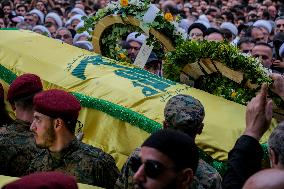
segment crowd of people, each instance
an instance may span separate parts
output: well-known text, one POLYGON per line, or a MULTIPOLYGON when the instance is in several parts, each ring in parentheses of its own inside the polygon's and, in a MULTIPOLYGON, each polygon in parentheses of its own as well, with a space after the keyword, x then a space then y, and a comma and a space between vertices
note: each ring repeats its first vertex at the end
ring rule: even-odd
MULTIPOLYGON (((167 103, 164 110, 164 120, 163 129, 150 135, 129 157, 120 171, 117 167, 114 158, 100 149, 86 144, 76 137, 75 128, 78 123, 77 119, 81 108, 79 101, 72 95, 62 90, 54 89, 44 91, 39 76, 32 74, 24 74, 16 78, 9 87, 7 94, 7 99, 15 113, 16 119, 11 119, 5 109, 4 96, 4 90, 0 83, 0 175, 14 176, 22 178, 3 187, 8 189, 17 188, 39 188, 43 185, 47 188, 77 188, 76 182, 103 187, 108 189, 119 188, 170 189, 207 188, 232 188, 236 189, 279 188, 283 187, 284 145, 284 124, 280 122, 271 135, 268 141, 271 169, 261 171, 261 162, 264 155, 259 141, 270 125, 272 117, 272 100, 268 99, 268 87, 284 100, 284 21, 284 6, 281 1, 231 0, 216 1, 196 0, 185 1, 181 0, 157 0, 153 2, 165 13, 171 13, 175 19, 181 16, 179 24, 188 34, 188 40, 207 40, 220 41, 225 40, 238 47, 241 52, 260 58, 264 67, 271 69, 272 86, 263 85, 259 94, 247 104, 246 119, 246 128, 244 132, 228 155, 228 167, 225 174, 221 175, 211 166, 199 157, 198 149, 195 143, 196 135, 202 134, 203 120, 206 112, 200 101, 188 95, 178 95, 171 98, 167 103)), ((95 14, 97 10, 106 6, 108 0, 77 0, 73 1, 61 0, 3 0, 0 6, 0 28, 7 28, 15 27, 19 29, 31 30, 72 45, 92 51, 94 46, 88 41, 90 37, 88 33, 76 33, 83 24, 82 17, 95 14)), ((127 50, 129 58, 133 63, 146 38, 144 34, 131 33, 127 36, 124 46, 127 50)), ((144 68, 161 76, 162 61, 152 52, 144 68)))

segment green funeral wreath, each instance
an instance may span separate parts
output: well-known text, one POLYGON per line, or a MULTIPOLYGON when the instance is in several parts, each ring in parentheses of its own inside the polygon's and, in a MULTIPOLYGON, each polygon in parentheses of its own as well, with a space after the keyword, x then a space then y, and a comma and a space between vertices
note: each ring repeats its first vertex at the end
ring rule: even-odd
MULTIPOLYGON (((152 28, 162 33, 172 42, 173 46, 175 46, 186 38, 187 34, 185 32, 182 28, 178 27, 178 20, 174 21, 167 17, 160 11, 155 18, 153 22, 149 23, 143 23, 143 17, 145 13, 150 7, 150 0, 126 0, 127 4, 122 4, 121 1, 111 2, 103 9, 99 9, 97 13, 93 16, 88 17, 84 17, 84 27, 80 28, 78 32, 88 31, 92 37, 92 32, 95 25, 103 18, 110 15, 120 15, 123 19, 127 19, 128 16, 132 16, 137 19, 141 22, 144 28, 152 28)), ((142 33, 142 28, 131 25, 118 24, 114 24, 105 30, 100 40, 100 44, 102 51, 102 55, 119 61, 127 61, 126 56, 126 51, 122 49, 119 43, 121 39, 125 39, 130 32, 136 31, 142 33)), ((154 51, 157 52, 159 58, 164 59, 164 53, 159 53, 162 47, 159 41, 150 35, 146 43, 154 46, 154 51)))
MULTIPOLYGON (((241 83, 237 83, 226 77, 221 72, 217 72, 210 74, 206 74, 195 80, 195 87, 215 95, 224 97, 226 99, 245 105, 252 99, 260 88, 262 83, 272 84, 272 80, 269 76, 270 71, 262 65, 259 59, 240 53, 238 48, 226 42, 205 41, 194 41, 186 41, 176 46, 176 50, 166 54, 166 60, 163 66, 164 77, 174 81, 180 82, 180 75, 182 72, 184 67, 188 64, 199 62, 203 59, 209 59, 214 62, 216 60, 232 70, 242 72, 244 77, 241 83), (247 85, 248 81, 257 87, 251 88, 247 85)), ((277 105, 281 102, 280 98, 271 93, 277 105)))

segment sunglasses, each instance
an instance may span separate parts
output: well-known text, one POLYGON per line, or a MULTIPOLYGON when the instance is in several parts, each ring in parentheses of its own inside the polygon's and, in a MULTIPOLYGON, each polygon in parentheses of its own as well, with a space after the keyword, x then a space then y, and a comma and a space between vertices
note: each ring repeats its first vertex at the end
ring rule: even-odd
POLYGON ((247 54, 252 52, 250 51, 252 50, 242 50, 242 52, 247 54))
POLYGON ((29 19, 28 18, 24 19, 25 22, 29 21, 33 21, 33 19, 29 19))
POLYGON ((173 167, 169 167, 171 168, 166 167, 161 163, 157 161, 153 160, 147 160, 144 162, 143 163, 140 157, 132 157, 130 161, 130 167, 133 172, 136 173, 140 167, 144 164, 144 172, 147 177, 154 179, 158 178, 165 171, 171 169, 175 170, 175 168, 173 167))
POLYGON ((55 38, 58 39, 63 39, 61 38, 66 39, 72 38, 71 37, 71 36, 67 34, 63 34, 65 35, 56 35, 55 38))

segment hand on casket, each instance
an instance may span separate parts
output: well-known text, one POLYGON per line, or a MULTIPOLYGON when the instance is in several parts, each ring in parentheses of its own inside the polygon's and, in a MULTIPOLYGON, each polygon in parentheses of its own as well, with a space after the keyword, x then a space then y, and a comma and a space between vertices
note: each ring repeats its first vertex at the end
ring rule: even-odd
POLYGON ((244 134, 252 137, 258 140, 260 140, 260 139, 267 130, 269 127, 272 117, 272 100, 268 100, 267 98, 268 88, 266 84, 262 84, 261 90, 259 94, 258 94, 248 103, 246 111, 246 128, 244 134))

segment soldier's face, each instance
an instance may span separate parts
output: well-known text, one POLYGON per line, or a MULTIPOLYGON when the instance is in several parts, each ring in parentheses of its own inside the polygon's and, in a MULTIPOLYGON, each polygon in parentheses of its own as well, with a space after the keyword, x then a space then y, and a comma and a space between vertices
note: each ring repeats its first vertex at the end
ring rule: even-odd
POLYGON ((179 188, 178 185, 177 179, 178 175, 178 171, 175 171, 173 162, 166 156, 164 154, 153 148, 147 147, 142 147, 141 150, 141 164, 135 174, 133 178, 135 186, 135 189, 175 189, 179 188))
POLYGON ((51 118, 45 115, 38 112, 35 112, 34 114, 34 118, 30 128, 34 135, 36 145, 40 148, 50 148, 53 144, 56 138, 55 137, 54 122, 51 118))

